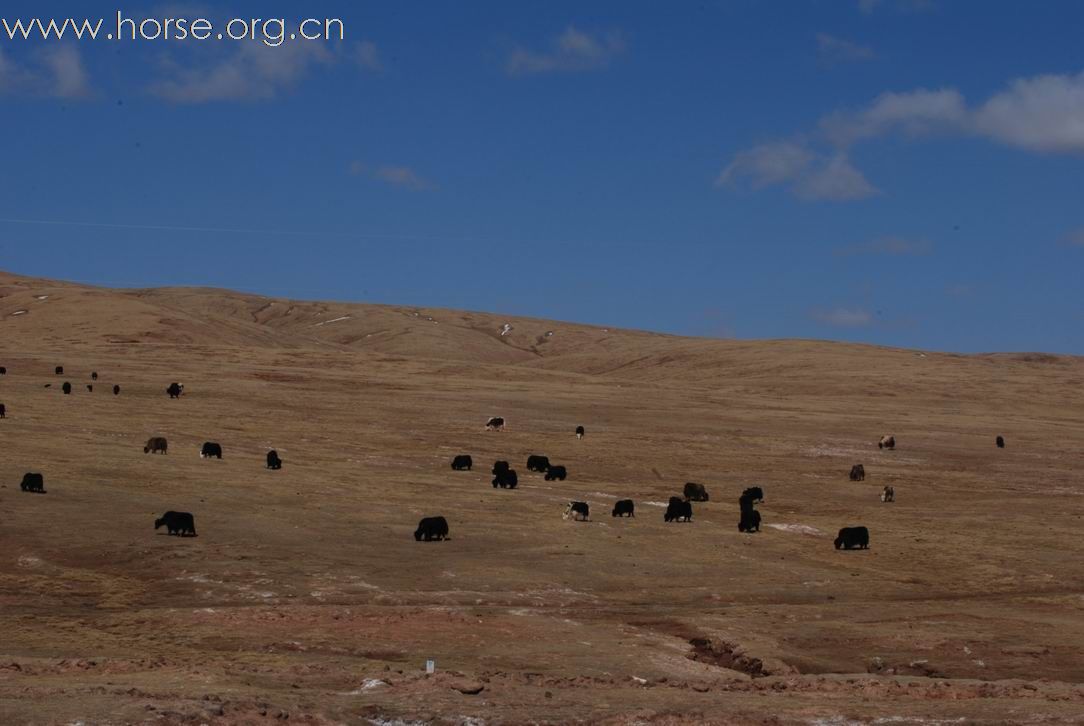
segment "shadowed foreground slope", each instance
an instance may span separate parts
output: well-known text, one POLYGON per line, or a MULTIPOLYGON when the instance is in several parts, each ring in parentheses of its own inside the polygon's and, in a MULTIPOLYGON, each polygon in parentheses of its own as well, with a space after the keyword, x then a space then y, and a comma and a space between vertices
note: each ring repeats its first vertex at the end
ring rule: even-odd
POLYGON ((7 723, 161 723, 364 722, 369 719, 718 722, 973 718, 986 721, 1079 720, 1084 712, 1084 488, 1078 472, 1084 449, 1084 363, 1078 358, 1037 355, 962 356, 805 341, 713 341, 450 310, 288 301, 212 289, 110 290, 0 274, 0 396, 9 416, 0 422, 0 721, 7 723), (703 482, 711 494, 688 524, 663 524, 662 505, 688 481, 703 482), (738 495, 752 484, 765 488, 762 533, 738 534, 738 495), (180 540, 152 530, 154 518, 169 509, 194 512, 200 537, 180 540), (411 537, 419 518, 437 513, 449 518, 451 540, 426 544, 411 537), (838 527, 868 525, 871 550, 840 553, 831 546, 838 527), (568 481, 547 482, 524 467, 532 452, 569 467, 568 481), (492 489, 488 470, 496 458, 510 459, 522 482, 514 491, 492 489), (569 498, 591 503, 591 522, 561 520, 569 498), (45 474, 45 496, 18 491, 27 470, 45 474), (635 520, 608 516, 615 498, 636 499, 635 520), (196 449, 206 439, 223 444, 223 460, 200 460, 196 449), (168 455, 143 455, 147 437, 168 437, 168 455), (452 472, 448 464, 458 452, 474 456, 473 472, 452 472), (481 430, 490 414, 510 421, 502 434, 481 430), (170 401, 163 390, 171 380, 185 382, 185 396, 170 401), (263 468, 270 447, 286 462, 280 472, 263 468), (895 433, 898 450, 878 451, 876 440, 895 433), (846 480, 855 462, 866 467, 865 483, 846 480), (885 484, 896 487, 896 504, 877 501, 885 484))

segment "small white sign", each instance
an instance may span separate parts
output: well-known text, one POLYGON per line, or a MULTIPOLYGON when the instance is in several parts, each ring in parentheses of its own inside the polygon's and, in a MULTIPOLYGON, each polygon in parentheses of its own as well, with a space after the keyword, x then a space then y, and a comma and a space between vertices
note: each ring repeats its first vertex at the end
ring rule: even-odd
POLYGON ((433 674, 435 671, 435 660, 426 660, 426 674, 433 674))

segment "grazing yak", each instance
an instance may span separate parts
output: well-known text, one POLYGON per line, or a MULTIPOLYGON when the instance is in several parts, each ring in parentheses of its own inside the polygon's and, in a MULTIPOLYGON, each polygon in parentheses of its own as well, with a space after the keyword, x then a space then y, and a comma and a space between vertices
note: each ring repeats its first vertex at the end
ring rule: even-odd
POLYGON ((887 503, 894 502, 894 488, 891 486, 885 486, 882 493, 881 497, 881 501, 887 503))
POLYGON ((755 510, 755 503, 759 501, 763 502, 763 490, 759 487, 746 488, 739 499, 739 504, 741 513, 738 528, 740 532, 760 532, 761 517, 760 513, 755 510))
POLYGON ((204 442, 201 447, 200 452, 200 458, 215 458, 222 459, 222 449, 220 444, 213 442, 204 442))
POLYGON ((63 375, 64 371, 64 370, 63 366, 56 366, 55 369, 55 375, 63 375))
POLYGON ((6 408, 4 404, 0 402, 0 419, 6 418, 6 408))
POLYGON ((575 433, 578 439, 582 439, 585 434, 585 430, 582 425, 576 427, 575 433))
POLYGON ((44 479, 42 473, 35 473, 29 472, 25 473, 20 485, 21 490, 26 492, 45 493, 44 486, 44 479))
POLYGON ((878 445, 879 449, 885 449, 894 450, 896 443, 893 435, 885 435, 879 440, 878 445))
POLYGON ((1005 448, 1005 441, 1002 436, 998 435, 996 438, 996 444, 997 448, 1001 449, 1005 448))
POLYGON ((683 492, 685 498, 690 501, 703 502, 709 501, 709 496, 704 486, 701 484, 689 482, 685 484, 683 492))
POLYGON ((760 513, 752 508, 742 510, 738 527, 739 532, 747 533, 760 532, 761 517, 760 513))
POLYGON ((515 470, 505 469, 495 473, 494 479, 491 481, 494 488, 500 487, 501 488, 515 489, 518 485, 518 477, 515 470))
POLYGON ((91 384, 86 384, 86 389, 87 387, 88 392, 93 392, 93 385, 91 384))
POLYGON ((155 454, 159 453, 166 454, 168 446, 167 439, 164 437, 150 437, 146 443, 144 450, 145 454, 150 453, 155 454))
POLYGON ((171 399, 178 398, 183 394, 184 389, 183 384, 173 382, 167 387, 166 391, 171 399))
POLYGON ((280 470, 282 467, 282 462, 276 450, 270 450, 266 456, 266 468, 272 470, 280 470))
POLYGON ((186 536, 197 536, 194 526, 194 518, 192 514, 187 512, 166 511, 162 517, 155 520, 154 529, 158 530, 161 526, 165 525, 169 535, 186 536))
POLYGON ((849 477, 851 481, 864 481, 865 475, 864 465, 860 464, 854 464, 850 470, 849 477))
POLYGON ((451 465, 451 469, 458 471, 467 470, 467 471, 471 470, 473 464, 471 455, 458 455, 453 458, 451 465))
POLYGON ((429 542, 435 540, 444 540, 448 538, 449 528, 446 518, 442 516, 426 517, 421 519, 414 534, 415 540, 429 542))
POLYGON ((857 527, 845 527, 840 529, 837 537, 834 542, 834 545, 837 550, 842 549, 869 549, 869 532, 866 526, 859 526, 857 527))
POLYGON ((626 499, 615 502, 612 512, 612 517, 634 517, 634 501, 630 499, 626 499))
POLYGON ((589 507, 588 503, 580 501, 570 501, 567 506, 563 516, 566 520, 570 518, 574 520, 585 521, 589 521, 589 507))
POLYGON ((2 366, 0 366, 0 375, 6 375, 7 371, 6 367, 2 366))
POLYGON ((762 503, 764 500, 764 495, 761 487, 751 487, 744 490, 739 500, 739 504, 744 499, 750 502, 758 502, 762 503))
POLYGON ((120 391, 121 390, 119 385, 114 385, 113 388, 113 392, 114 396, 119 395, 120 391))
POLYGON ((65 395, 69 395, 71 393, 72 389, 70 382, 64 382, 62 386, 62 391, 65 395))
POLYGON ((505 423, 505 419, 502 417, 490 417, 485 426, 486 430, 493 430, 500 431, 504 429, 505 423))
POLYGON ((685 500, 679 497, 671 496, 664 517, 664 522, 670 522, 679 521, 691 522, 692 512, 691 502, 685 500))
POLYGON ((95 381, 98 380, 98 373, 95 371, 91 373, 91 379, 95 381))
POLYGON ((544 477, 545 481, 559 480, 564 481, 567 476, 566 466, 550 465, 544 477))
POLYGON ((506 472, 510 469, 510 465, 508 461, 504 460, 497 460, 494 464, 491 471, 492 474, 496 475, 502 472, 506 472))
POLYGON ((540 455, 529 455, 527 461, 526 467, 528 471, 541 472, 546 472, 550 467, 550 465, 548 457, 540 455))

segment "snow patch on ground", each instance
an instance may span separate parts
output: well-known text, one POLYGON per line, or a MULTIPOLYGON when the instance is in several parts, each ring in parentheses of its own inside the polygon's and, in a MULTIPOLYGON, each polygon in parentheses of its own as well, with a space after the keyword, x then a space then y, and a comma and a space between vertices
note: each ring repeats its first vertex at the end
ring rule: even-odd
POLYGON ((665 508, 670 506, 666 503, 654 501, 647 501, 643 503, 650 506, 653 506, 665 508))
POLYGON ((346 694, 347 695, 360 695, 373 689, 388 685, 385 681, 378 679, 366 679, 359 688, 346 694))
POLYGON ((817 536, 821 536, 825 533, 811 525, 797 524, 774 524, 770 523, 765 526, 782 531, 817 536))

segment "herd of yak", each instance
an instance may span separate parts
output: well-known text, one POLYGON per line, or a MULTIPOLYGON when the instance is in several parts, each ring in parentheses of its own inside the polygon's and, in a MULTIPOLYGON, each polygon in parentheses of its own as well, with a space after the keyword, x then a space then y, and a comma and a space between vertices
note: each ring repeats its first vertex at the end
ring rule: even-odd
MULTIPOLYGON (((685 485, 682 496, 671 496, 663 516, 665 522, 690 522, 692 518, 692 502, 709 502, 709 494, 702 484, 690 482, 685 485)), ((740 533, 760 532, 761 516, 754 504, 765 501, 762 487, 752 487, 745 490, 739 498, 740 517, 738 527, 740 533)), ((167 511, 153 523, 156 530, 165 526, 169 535, 196 536, 194 516, 187 512, 167 511)), ((448 538, 449 526, 445 516, 423 517, 413 535, 417 541, 440 541, 448 538)), ((834 542, 835 549, 869 549, 869 530, 863 526, 841 528, 834 542)), ((568 475, 566 466, 551 464, 547 456, 529 455, 526 465, 528 471, 544 474, 545 481, 565 480, 568 475)), ((493 488, 515 489, 518 485, 518 476, 507 460, 497 460, 491 469, 493 488)), ((589 521, 590 509, 588 502, 569 501, 563 517, 581 521, 589 521)), ((43 474, 29 471, 24 476, 20 487, 23 492, 45 493, 43 474)), ((616 501, 611 517, 635 517, 635 502, 629 498, 616 501)), ((168 450, 167 438, 156 436, 149 439, 143 449, 145 454, 166 454, 168 450)), ((201 458, 222 458, 222 446, 215 442, 204 442, 200 449, 201 458)), ((473 465, 472 456, 465 454, 454 456, 451 466, 454 471, 470 471, 473 465)), ((274 449, 266 454, 266 467, 271 470, 282 469, 282 460, 274 449)), ((165 390, 171 399, 179 399, 184 393, 184 385, 174 381, 165 390)), ((849 473, 850 481, 863 481, 866 475, 863 464, 854 464, 849 473)), ((506 425, 503 417, 491 417, 486 424, 487 431, 502 431, 506 425)), ((877 448, 895 450, 895 436, 885 435, 879 440, 877 448)), ((894 487, 885 486, 880 497, 882 502, 894 502, 894 487)), ((585 437, 585 428, 577 425, 574 433, 579 440, 585 437)), ((72 388, 70 382, 64 382, 61 389, 65 395, 70 395, 72 388)), ((997 435, 995 444, 999 448, 1005 448, 1004 438, 997 435)), ((0 402, 0 419, 6 418, 6 406, 0 402)), ((64 375, 63 366, 56 366, 55 375, 64 375)), ((113 395, 120 395, 120 385, 113 385, 113 395)), ((91 372, 91 381, 98 381, 98 372, 91 372)), ((7 368, 0 365, 0 376, 6 375, 7 368)), ((93 392, 92 383, 86 385, 88 391, 93 392)))

